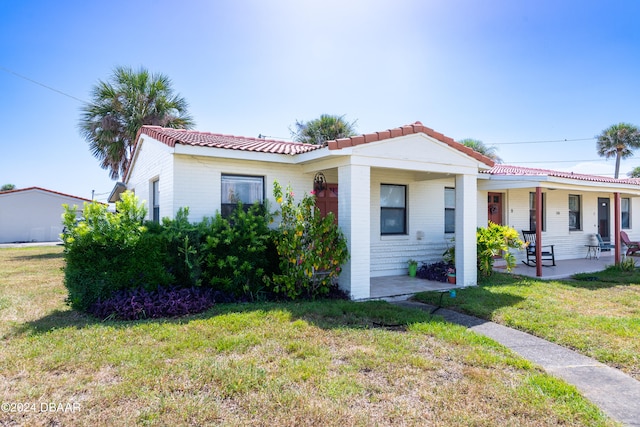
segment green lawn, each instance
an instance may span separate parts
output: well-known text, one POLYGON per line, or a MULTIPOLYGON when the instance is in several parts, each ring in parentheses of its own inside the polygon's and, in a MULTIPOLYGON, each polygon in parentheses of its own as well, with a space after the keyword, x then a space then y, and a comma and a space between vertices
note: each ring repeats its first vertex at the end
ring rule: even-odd
POLYGON ((494 342, 418 310, 403 309, 387 303, 319 302, 311 303, 220 305, 201 315, 159 321, 101 322, 65 307, 61 268, 64 263, 60 247, 0 250, 0 425, 91 425, 251 425, 276 426, 465 425, 486 426, 507 425, 540 426, 549 425, 600 426, 615 425, 579 395, 573 387, 551 377, 494 342))
MULTIPOLYGON (((485 285, 458 290, 456 299, 444 298, 443 305, 531 333, 538 336, 576 350, 601 362, 620 369, 640 381, 640 271, 626 272, 610 269, 604 272, 578 275, 577 280, 545 281, 519 276, 498 273, 486 280, 485 285)), ((431 293, 424 293, 416 296, 419 301, 434 303, 439 295, 431 293)))

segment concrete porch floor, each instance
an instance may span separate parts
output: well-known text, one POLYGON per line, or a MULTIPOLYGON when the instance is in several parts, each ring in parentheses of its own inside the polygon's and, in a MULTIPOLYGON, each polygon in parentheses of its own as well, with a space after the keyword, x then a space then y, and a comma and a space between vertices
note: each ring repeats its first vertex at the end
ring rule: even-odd
MULTIPOLYGON (((407 299, 416 293, 427 291, 444 291, 457 288, 457 286, 441 282, 425 280, 404 275, 400 276, 372 277, 370 281, 370 299, 402 300, 407 299)), ((542 268, 542 279, 558 279, 567 278, 577 273, 585 273, 601 271, 614 263, 613 253, 605 252, 597 259, 589 259, 585 258, 562 260, 556 260, 556 266, 542 268)), ((536 268, 527 266, 520 261, 510 274, 536 277, 536 268)), ((494 271, 505 272, 504 262, 497 260, 494 266, 494 271)))

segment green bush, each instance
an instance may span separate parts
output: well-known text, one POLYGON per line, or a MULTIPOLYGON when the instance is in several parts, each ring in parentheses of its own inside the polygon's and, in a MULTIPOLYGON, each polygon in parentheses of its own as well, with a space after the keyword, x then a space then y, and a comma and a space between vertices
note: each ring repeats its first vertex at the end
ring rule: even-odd
POLYGON ((477 263, 478 270, 482 276, 489 276, 493 273, 494 256, 501 255, 506 262, 507 271, 511 271, 516 262, 515 256, 510 251, 510 249, 519 249, 524 247, 524 242, 520 239, 516 230, 511 227, 504 225, 500 225, 490 222, 488 227, 477 227, 477 263))
POLYGON ((256 300, 264 290, 265 278, 274 272, 274 261, 273 256, 275 252, 272 242, 272 232, 269 228, 270 216, 265 208, 256 203, 246 211, 240 203, 228 220, 218 214, 214 217, 203 221, 202 229, 205 237, 202 250, 203 256, 203 269, 202 274, 203 282, 217 290, 232 294, 237 297, 245 297, 256 300))
POLYGON ((161 238, 147 232, 147 228, 143 225, 146 209, 130 191, 122 194, 122 200, 116 204, 117 213, 107 212, 107 206, 96 202, 84 203, 83 218, 78 220, 75 213, 77 208, 64 205, 65 211, 63 218, 65 229, 63 236, 65 259, 65 285, 69 292, 68 301, 74 309, 86 310, 94 301, 107 298, 120 289, 140 287, 150 290, 173 282, 173 277, 166 270, 163 264, 163 244, 161 238))
POLYGON ((269 283, 273 291, 293 299, 301 297, 312 298, 327 294, 341 272, 341 266, 349 258, 346 241, 341 231, 335 223, 333 213, 322 218, 312 196, 306 194, 298 204, 294 203, 294 194, 289 186, 284 193, 279 183, 274 181, 274 197, 281 208, 280 212, 281 218, 279 232, 276 236, 276 245, 281 273, 273 275, 269 283))

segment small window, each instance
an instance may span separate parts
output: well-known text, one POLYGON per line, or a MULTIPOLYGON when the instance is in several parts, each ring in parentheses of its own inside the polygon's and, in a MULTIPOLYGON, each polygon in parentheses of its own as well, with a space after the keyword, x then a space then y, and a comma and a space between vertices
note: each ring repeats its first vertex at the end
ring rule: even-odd
POLYGON ((581 230, 581 197, 578 195, 570 195, 568 200, 569 204, 569 230, 581 230))
POLYGON ((221 215, 226 218, 232 214, 240 201, 243 205, 243 209, 247 209, 257 202, 262 205, 264 202, 264 177, 254 176, 226 175, 222 175, 221 180, 221 215))
POLYGON ((152 182, 152 221, 158 223, 160 222, 160 211, 159 188, 159 180, 157 179, 152 182))
POLYGON ((631 228, 630 221, 630 198, 621 198, 621 228, 625 229, 629 229, 631 228))
POLYGON ((445 233, 455 233, 455 188, 446 187, 444 192, 445 200, 445 233))
POLYGON ((382 184, 380 192, 381 217, 380 222, 381 235, 406 234, 406 186, 402 185, 394 185, 382 184))
MULTIPOLYGON (((536 192, 530 192, 529 203, 529 211, 530 221, 529 219, 530 224, 529 226, 531 231, 536 230, 536 211, 535 200, 536 192)), ((545 204, 546 194, 542 192, 542 204, 541 208, 542 212, 541 217, 542 215, 542 224, 541 231, 545 231, 546 227, 546 221, 545 204)))

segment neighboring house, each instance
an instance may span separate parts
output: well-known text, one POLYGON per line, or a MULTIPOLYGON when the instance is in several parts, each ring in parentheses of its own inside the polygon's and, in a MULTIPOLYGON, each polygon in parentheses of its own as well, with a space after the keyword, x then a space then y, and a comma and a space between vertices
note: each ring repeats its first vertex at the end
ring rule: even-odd
POLYGON ((464 286, 477 285, 476 228, 491 221, 512 226, 519 231, 534 226, 536 210, 530 203, 531 194, 541 187, 542 199, 543 244, 556 244, 557 260, 583 256, 590 236, 599 231, 604 238, 614 236, 612 204, 616 194, 621 194, 623 227, 632 231, 634 213, 640 214, 635 197, 640 196, 640 186, 635 180, 620 180, 498 165, 488 158, 417 122, 411 125, 374 133, 330 141, 325 146, 144 126, 140 129, 131 164, 122 183, 118 183, 111 196, 112 203, 127 188, 149 205, 149 219, 173 218, 180 207, 189 207, 191 221, 198 221, 217 212, 227 215, 239 199, 246 204, 267 199, 276 207, 272 194, 274 180, 291 187, 297 196, 316 189, 317 203, 322 212, 337 211, 338 223, 346 237, 351 258, 343 268, 339 284, 355 299, 370 298, 370 278, 406 274, 409 258, 427 262, 441 261, 444 250, 455 240, 457 283, 464 286))
POLYGON ((29 242, 44 242, 57 241, 63 228, 62 217, 64 210, 62 204, 82 206, 83 202, 90 202, 90 200, 37 187, 27 188, 0 192, 0 243, 29 242))
POLYGON ((619 229, 627 231, 629 235, 640 234, 640 179, 619 179, 568 172, 503 165, 496 165, 492 168, 480 172, 478 184, 479 193, 478 214, 479 225, 485 224, 490 220, 497 223, 511 226, 517 230, 535 230, 536 218, 535 194, 536 188, 540 188, 542 199, 541 219, 543 245, 554 245, 556 260, 584 257, 587 251, 585 245, 592 244, 592 238, 598 232, 606 242, 616 242, 615 200, 619 196, 619 229))

